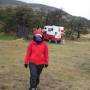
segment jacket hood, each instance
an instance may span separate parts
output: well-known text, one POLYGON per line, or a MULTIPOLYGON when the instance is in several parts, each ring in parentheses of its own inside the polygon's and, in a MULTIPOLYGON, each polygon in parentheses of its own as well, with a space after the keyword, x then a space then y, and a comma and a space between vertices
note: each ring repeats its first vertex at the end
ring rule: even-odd
POLYGON ((36 35, 40 35, 42 38, 43 32, 42 34, 42 29, 40 28, 38 29, 36 29, 34 33, 34 37, 36 35))

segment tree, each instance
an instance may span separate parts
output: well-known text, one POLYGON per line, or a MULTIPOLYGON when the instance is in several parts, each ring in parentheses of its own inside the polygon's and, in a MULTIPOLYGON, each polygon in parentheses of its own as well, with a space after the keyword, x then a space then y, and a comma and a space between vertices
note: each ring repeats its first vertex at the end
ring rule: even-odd
POLYGON ((3 23, 3 31, 6 33, 8 33, 12 31, 13 30, 15 30, 15 23, 14 18, 14 14, 13 10, 14 12, 13 8, 9 7, 5 8, 2 8, 2 13, 0 14, 0 18, 3 23))
POLYGON ((17 34, 18 36, 27 38, 29 33, 29 31, 32 26, 30 25, 32 25, 31 22, 32 22, 31 19, 33 16, 33 10, 29 7, 24 6, 22 7, 17 7, 16 10, 15 19, 17 26, 17 34))
POLYGON ((63 21, 62 17, 64 14, 61 8, 60 10, 50 11, 48 11, 46 18, 46 24, 51 25, 55 25, 59 26, 63 24, 64 20, 63 21))
POLYGON ((77 33, 77 39, 80 38, 80 34, 84 32, 85 31, 87 31, 86 24, 84 20, 80 18, 78 18, 78 21, 76 18, 75 25, 76 26, 75 30, 77 33))
POLYGON ((87 32, 87 30, 86 26, 87 28, 86 24, 85 20, 84 20, 80 17, 76 18, 74 18, 70 21, 69 21, 66 34, 67 37, 71 37, 72 39, 77 38, 77 39, 80 38, 81 33, 83 33, 87 32))

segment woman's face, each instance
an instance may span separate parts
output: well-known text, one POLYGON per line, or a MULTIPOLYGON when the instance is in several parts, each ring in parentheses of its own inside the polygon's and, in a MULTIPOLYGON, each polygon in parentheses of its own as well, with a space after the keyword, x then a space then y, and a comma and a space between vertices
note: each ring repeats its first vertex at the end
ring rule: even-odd
POLYGON ((38 41, 42 41, 42 37, 39 35, 35 35, 35 40, 38 41))

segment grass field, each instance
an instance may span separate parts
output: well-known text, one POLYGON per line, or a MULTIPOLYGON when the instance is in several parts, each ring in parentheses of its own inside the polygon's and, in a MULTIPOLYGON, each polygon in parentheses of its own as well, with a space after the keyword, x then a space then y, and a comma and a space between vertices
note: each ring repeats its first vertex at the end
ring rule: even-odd
MULTIPOLYGON (((86 41, 67 41, 66 44, 62 45, 50 44, 48 44, 49 48, 49 66, 46 70, 45 68, 41 76, 41 81, 39 88, 40 86, 41 90, 90 90, 90 41, 88 40, 86 41)), ((29 70, 30 69, 25 69, 23 65, 23 61, 26 49, 27 43, 26 41, 20 40, 13 40, 9 41, 3 40, 5 41, 0 41, 0 90, 26 90, 27 86, 28 86, 29 70)))
POLYGON ((16 40, 18 38, 14 35, 10 35, 2 33, 0 33, 0 40, 16 40))

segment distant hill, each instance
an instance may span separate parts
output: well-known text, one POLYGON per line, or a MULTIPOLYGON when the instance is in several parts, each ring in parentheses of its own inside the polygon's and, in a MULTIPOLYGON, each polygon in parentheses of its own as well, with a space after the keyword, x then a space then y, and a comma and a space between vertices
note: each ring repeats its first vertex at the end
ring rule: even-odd
POLYGON ((20 1, 14 0, 0 0, 0 5, 22 5, 26 3, 20 1))
POLYGON ((12 5, 10 6, 15 5, 26 5, 31 6, 34 10, 38 10, 43 9, 46 11, 48 10, 53 11, 57 9, 58 8, 47 6, 48 5, 37 4, 33 4, 35 3, 29 4, 21 1, 15 0, 0 0, 0 5, 4 6, 8 5, 12 5))
MULTIPOLYGON (((29 4, 21 1, 15 0, 0 0, 0 6, 12 6, 16 5, 14 6, 19 5, 21 6, 24 5, 30 6, 33 10, 39 10, 37 11, 43 10, 45 12, 58 10, 60 9, 53 7, 41 4, 36 4, 32 3, 31 5, 31 3, 29 4)), ((69 14, 64 11, 63 12, 65 16, 62 17, 66 19, 68 18, 69 19, 73 18, 71 17, 73 16, 69 14)))
MULTIPOLYGON (((30 6, 33 10, 40 10, 38 11, 43 10, 45 12, 58 10, 60 9, 53 7, 45 5, 39 4, 35 4, 31 3, 33 4, 29 3, 29 4, 21 1, 15 0, 0 0, 0 6, 12 6, 16 5, 14 6, 19 5, 21 6, 24 5, 30 6)), ((66 20, 67 21, 69 21, 73 19, 74 18, 78 18, 75 16, 73 16, 66 12, 62 10, 63 14, 62 18, 66 20)), ((90 25, 90 20, 88 20, 84 18, 81 17, 81 19, 82 19, 89 23, 90 25)))

